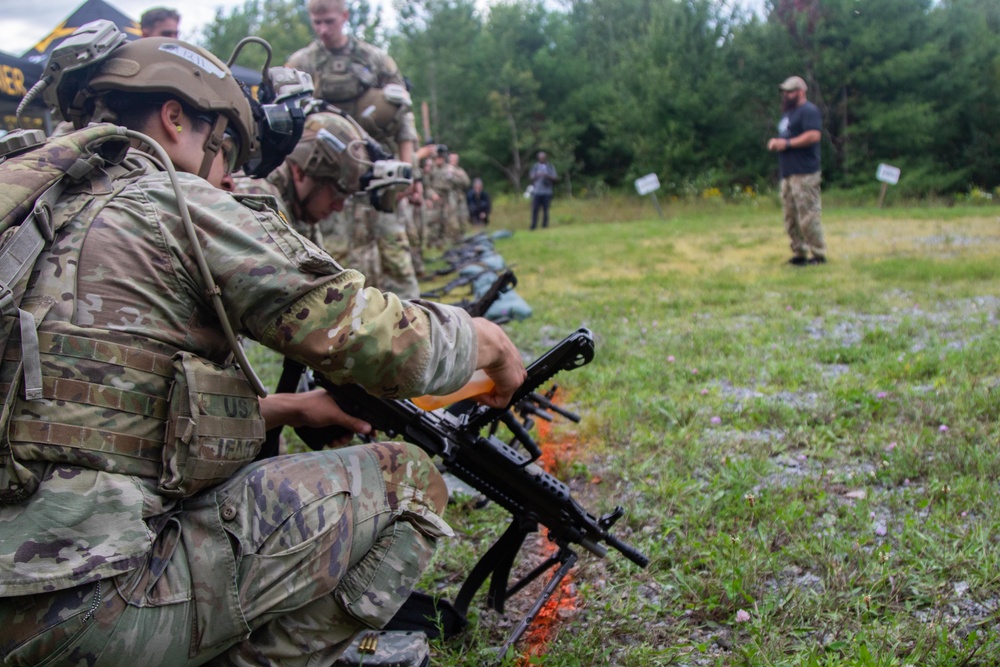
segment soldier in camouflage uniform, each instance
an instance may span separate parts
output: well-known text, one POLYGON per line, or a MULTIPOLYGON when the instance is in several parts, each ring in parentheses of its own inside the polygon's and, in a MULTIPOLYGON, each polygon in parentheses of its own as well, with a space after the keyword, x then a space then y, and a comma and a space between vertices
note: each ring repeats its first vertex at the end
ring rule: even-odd
POLYGON ((465 233, 465 224, 468 216, 467 201, 467 192, 471 184, 470 176, 459 164, 459 155, 454 152, 449 152, 445 173, 449 186, 447 199, 445 236, 448 244, 457 245, 461 243, 465 233))
MULTIPOLYGON (((307 7, 317 40, 290 56, 287 65, 310 74, 315 82, 317 97, 337 106, 365 125, 366 131, 403 162, 411 163, 417 136, 405 83, 394 61, 383 51, 343 32, 349 15, 345 0, 309 0, 307 7), (385 118, 381 118, 382 110, 389 110, 385 118)), ((415 298, 419 291, 407 237, 405 213, 382 213, 373 211, 368 201, 350 202, 342 212, 321 223, 325 246, 334 258, 353 268, 365 267, 371 274, 368 280, 380 288, 406 298, 415 298)), ((415 185, 408 196, 413 204, 419 203, 419 186, 415 185)))
MULTIPOLYGON (((455 308, 403 300, 363 287, 363 275, 340 267, 287 225, 261 197, 241 201, 220 189, 225 174, 246 163, 261 145, 249 104, 223 62, 195 46, 171 39, 151 38, 122 44, 85 70, 80 95, 59 95, 61 112, 80 121, 113 119, 157 141, 177 169, 191 224, 181 217, 178 196, 160 162, 138 144, 119 166, 108 165, 97 177, 63 193, 50 211, 55 236, 38 259, 20 307, 36 317, 43 382, 42 398, 29 400, 21 386, 23 320, 4 311, 0 380, 4 398, 0 447, 0 656, 5 664, 119 666, 140 659, 147 665, 330 665, 356 631, 381 627, 393 616, 429 559, 438 538, 451 532, 440 517, 448 492, 425 453, 406 443, 384 443, 253 461, 270 418, 240 370, 224 363, 230 352, 219 313, 240 333, 312 367, 335 381, 355 382, 384 397, 447 392, 463 384, 477 367, 485 368, 498 387, 482 402, 502 407, 525 376, 517 351, 498 327, 455 308), (209 272, 223 307, 215 312, 205 291, 209 272), (94 118, 94 97, 103 98, 94 118)), ((17 173, 6 170, 3 185, 17 189, 17 173)))
POLYGON ((266 195, 274 198, 279 206, 279 211, 296 231, 318 244, 323 242, 316 224, 334 212, 343 210, 347 198, 361 189, 361 176, 369 165, 364 146, 366 135, 357 123, 334 112, 316 112, 307 117, 301 139, 283 163, 265 178, 237 177, 234 182, 235 192, 245 195, 266 195))
POLYGON ((426 187, 424 197, 427 203, 427 225, 425 245, 429 248, 443 250, 447 245, 447 213, 448 193, 450 189, 450 182, 447 176, 447 162, 448 150, 446 145, 439 144, 433 159, 433 163, 425 176, 426 187))

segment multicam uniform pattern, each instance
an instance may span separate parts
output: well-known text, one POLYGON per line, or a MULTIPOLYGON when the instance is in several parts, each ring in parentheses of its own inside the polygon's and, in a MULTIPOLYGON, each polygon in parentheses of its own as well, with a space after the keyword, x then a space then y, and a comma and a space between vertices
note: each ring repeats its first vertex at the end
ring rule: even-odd
POLYGON ((442 249, 447 247, 448 238, 447 234, 448 224, 448 201, 451 184, 447 171, 448 165, 435 163, 425 175, 425 192, 424 197, 427 202, 427 225, 425 241, 425 246, 429 248, 442 249))
POLYGON ((366 201, 360 197, 352 197, 345 202, 344 209, 320 221, 317 225, 324 249, 340 264, 357 270, 366 276, 366 285, 394 294, 403 299, 416 299, 420 293, 411 253, 411 248, 404 225, 397 213, 382 213, 377 211, 366 201))
POLYGON ((822 215, 821 196, 821 172, 807 174, 796 174, 787 176, 781 179, 780 186, 784 214, 783 218, 785 230, 789 237, 791 249, 795 257, 805 257, 811 254, 816 257, 826 257, 827 251, 821 219, 822 215))
POLYGON ((405 197, 397 201, 397 215, 401 220, 405 229, 411 260, 416 276, 420 277, 425 275, 426 269, 422 251, 424 230, 423 219, 423 205, 415 206, 405 197))
MULTIPOLYGON (((370 88, 383 88, 390 83, 405 86, 405 82, 394 60, 381 49, 350 36, 345 47, 336 51, 327 50, 317 39, 288 58, 287 66, 309 73, 313 78, 316 96, 333 104, 355 117, 359 111, 354 104, 364 91, 370 88)), ((418 141, 412 112, 406 117, 395 137, 375 137, 395 153, 398 149, 398 141, 418 141)))
POLYGON ((446 176, 448 180, 448 190, 445 229, 445 238, 450 245, 458 245, 463 239, 466 229, 466 222, 468 217, 467 198, 467 192, 472 183, 468 174, 462 167, 448 164, 446 168, 446 176))
MULTIPOLYGON (((419 288, 407 238, 405 218, 400 218, 394 213, 381 213, 374 210, 367 201, 353 199, 342 212, 334 213, 319 224, 326 250, 345 266, 359 270, 369 279, 369 284, 407 299, 419 297, 419 288)), ((357 108, 356 99, 369 88, 383 88, 389 84, 406 85, 394 60, 382 50, 350 36, 346 47, 335 52, 328 50, 318 40, 291 55, 286 65, 310 74, 313 78, 316 95, 356 118, 361 110, 357 108)), ((418 140, 412 113, 407 113, 394 137, 373 133, 373 137, 397 156, 400 142, 418 140)))
MULTIPOLYGON (((70 220, 38 262, 23 307, 49 298, 49 312, 40 326, 45 398, 34 402, 12 397, 11 440, 0 441, 4 461, 12 456, 37 476, 40 485, 26 501, 0 507, 0 657, 9 664, 123 665, 141 656, 146 665, 301 665, 328 662, 357 629, 379 627, 393 615, 447 527, 440 518, 447 490, 427 456, 410 445, 391 443, 280 457, 242 467, 227 481, 191 495, 168 492, 163 487, 176 460, 161 461, 172 422, 174 370, 192 354, 220 365, 230 353, 204 289, 169 181, 151 159, 134 152, 125 165, 132 171, 116 181, 87 183, 59 199, 53 218, 70 220)), ((405 302, 363 287, 362 274, 344 269, 285 224, 259 196, 242 203, 197 177, 180 174, 194 224, 230 321, 238 332, 341 381, 358 382, 376 394, 395 396, 451 392, 469 379, 475 358, 476 337, 463 311, 433 304, 405 302)), ((0 368, 4 395, 13 397, 20 348, 11 337, 0 368)), ((256 424, 255 401, 229 400, 229 425, 256 424)))
POLYGON ((288 204, 294 201, 294 186, 289 164, 287 162, 280 165, 265 178, 253 178, 242 176, 234 179, 235 189, 235 195, 255 195, 271 197, 275 200, 270 205, 275 208, 275 212, 287 222, 295 231, 304 236, 317 245, 321 245, 321 236, 317 225, 305 223, 292 214, 293 207, 288 204))

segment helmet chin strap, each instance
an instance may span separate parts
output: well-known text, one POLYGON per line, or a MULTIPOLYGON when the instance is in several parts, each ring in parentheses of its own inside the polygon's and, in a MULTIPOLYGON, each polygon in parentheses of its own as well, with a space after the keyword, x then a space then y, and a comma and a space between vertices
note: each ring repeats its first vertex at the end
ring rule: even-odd
POLYGON ((211 132, 205 143, 204 149, 204 157, 198 172, 198 176, 207 180, 213 163, 221 147, 224 136, 224 133, 228 123, 228 119, 225 115, 220 113, 217 116, 211 132))

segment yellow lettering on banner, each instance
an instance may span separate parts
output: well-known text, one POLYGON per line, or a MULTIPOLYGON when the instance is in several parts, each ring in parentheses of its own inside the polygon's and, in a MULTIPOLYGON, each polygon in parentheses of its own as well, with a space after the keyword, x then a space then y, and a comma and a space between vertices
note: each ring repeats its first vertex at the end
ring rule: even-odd
POLYGON ((24 74, 19 68, 7 65, 0 66, 0 91, 8 95, 15 96, 23 96, 26 92, 24 86, 24 74))

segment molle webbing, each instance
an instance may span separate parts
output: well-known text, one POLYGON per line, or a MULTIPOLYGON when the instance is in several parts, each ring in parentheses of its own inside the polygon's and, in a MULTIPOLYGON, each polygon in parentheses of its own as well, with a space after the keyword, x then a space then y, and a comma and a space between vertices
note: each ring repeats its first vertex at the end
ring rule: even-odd
MULTIPOLYGON (((9 441, 17 459, 68 463, 105 471, 155 478, 160 474, 165 423, 168 417, 168 396, 175 372, 171 356, 138 348, 132 345, 78 335, 55 333, 42 330, 38 337, 43 364, 42 401, 24 402, 9 423, 9 441)), ((7 346, 4 362, 16 362, 20 347, 7 346)), ((0 391, 10 391, 13 379, 5 374, 0 379, 0 391)), ((4 363, 10 369, 16 364, 4 363)))

